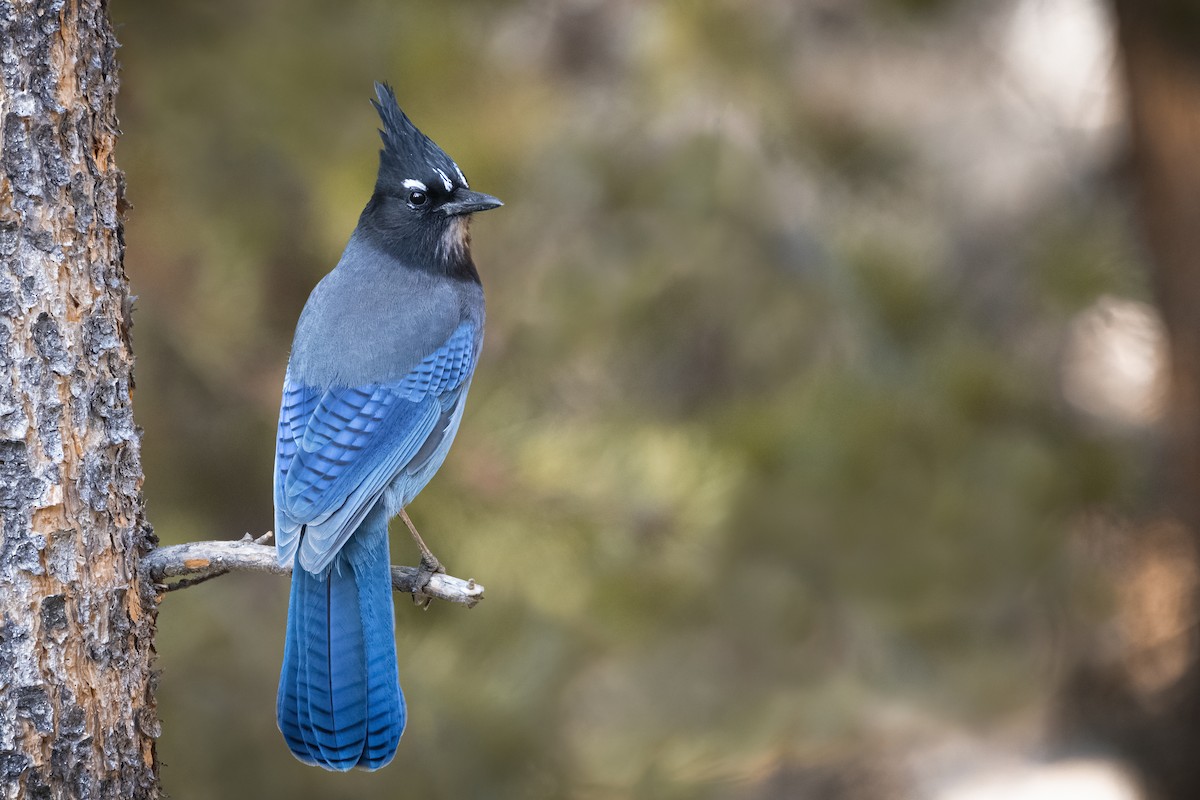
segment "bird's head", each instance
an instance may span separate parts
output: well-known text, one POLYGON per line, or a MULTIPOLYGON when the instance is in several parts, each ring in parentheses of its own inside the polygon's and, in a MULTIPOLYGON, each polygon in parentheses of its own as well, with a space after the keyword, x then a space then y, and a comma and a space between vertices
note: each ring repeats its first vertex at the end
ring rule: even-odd
POLYGON ((460 168, 442 149, 414 125, 400 108, 391 87, 384 83, 375 83, 377 101, 371 101, 382 119, 380 164, 374 193, 361 218, 360 225, 388 250, 411 266, 451 271, 470 263, 468 222, 471 214, 499 207, 504 204, 495 197, 471 190, 460 168))

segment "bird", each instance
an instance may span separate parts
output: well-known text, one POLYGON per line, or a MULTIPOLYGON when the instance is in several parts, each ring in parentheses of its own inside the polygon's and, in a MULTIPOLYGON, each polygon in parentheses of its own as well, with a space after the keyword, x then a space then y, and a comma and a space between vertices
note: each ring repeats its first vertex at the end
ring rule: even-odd
POLYGON ((472 214, 503 206, 498 198, 472 190, 457 163, 408 119, 389 84, 376 82, 373 105, 382 123, 379 165, 374 189, 337 264, 313 289, 298 319, 283 384, 274 469, 276 559, 292 569, 284 652, 277 697, 277 724, 289 749, 300 761, 332 770, 378 769, 393 760, 406 722, 406 703, 399 684, 387 522, 397 514, 404 519, 422 552, 421 569, 428 573, 443 570, 403 511, 441 467, 457 431, 483 341, 485 309, 481 279, 471 255, 469 225, 472 214))

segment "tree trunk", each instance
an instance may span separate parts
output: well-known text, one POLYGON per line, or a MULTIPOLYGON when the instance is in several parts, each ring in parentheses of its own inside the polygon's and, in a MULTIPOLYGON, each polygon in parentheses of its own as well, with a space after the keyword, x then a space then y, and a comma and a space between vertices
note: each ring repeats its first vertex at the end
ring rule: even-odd
POLYGON ((1171 377, 1166 422, 1166 455, 1167 499, 1172 511, 1195 532, 1200 530, 1200 5, 1191 0, 1120 0, 1116 5, 1127 90, 1133 162, 1140 216, 1153 264, 1152 276, 1158 302, 1169 336, 1171 377))
MULTIPOLYGON (((1179 570, 1195 572, 1200 546, 1200 5, 1194 0, 1113 0, 1127 92, 1132 172, 1140 220, 1151 263, 1152 283, 1168 335, 1170 378, 1163 432, 1163 510, 1173 525, 1186 532, 1180 549, 1162 553, 1166 563, 1184 558, 1179 570)), ((1176 681, 1151 697, 1139 691, 1121 670, 1104 663, 1083 666, 1070 682, 1060 704, 1069 731, 1110 745, 1140 772, 1155 800, 1191 800, 1200 796, 1200 663, 1197 659, 1200 596, 1191 596, 1188 618, 1179 622, 1187 664, 1176 681)), ((1157 548, 1148 525, 1136 547, 1157 548)))
POLYGON ((0 554, 0 783, 5 798, 157 798, 155 739, 159 729, 151 668, 156 607, 153 587, 138 571, 139 559, 155 542, 143 515, 140 433, 132 418, 133 359, 129 338, 130 297, 123 269, 123 176, 112 158, 118 134, 114 105, 117 86, 116 47, 104 0, 6 0, 0 3, 0 517, 4 525, 0 554))

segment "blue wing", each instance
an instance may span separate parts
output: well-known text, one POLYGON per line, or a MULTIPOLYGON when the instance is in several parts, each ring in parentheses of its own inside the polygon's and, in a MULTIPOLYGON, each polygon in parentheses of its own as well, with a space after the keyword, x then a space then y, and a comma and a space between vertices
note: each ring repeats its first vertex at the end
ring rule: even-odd
POLYGON ((302 567, 312 572, 323 571, 391 485, 400 482, 404 503, 418 492, 439 464, 456 430, 481 344, 480 331, 470 323, 462 323, 439 349, 430 355, 398 382, 351 387, 313 388, 290 374, 285 382, 280 414, 276 458, 275 491, 277 549, 281 563, 291 563, 298 549, 302 567))

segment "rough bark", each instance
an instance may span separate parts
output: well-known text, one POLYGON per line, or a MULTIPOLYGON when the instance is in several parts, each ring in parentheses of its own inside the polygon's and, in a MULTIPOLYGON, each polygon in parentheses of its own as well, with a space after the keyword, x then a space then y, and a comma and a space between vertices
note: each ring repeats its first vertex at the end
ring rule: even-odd
POLYGON ((143 516, 140 440, 131 409, 133 359, 129 338, 129 294, 123 268, 123 176, 112 158, 118 132, 114 108, 117 80, 116 47, 103 0, 0 0, 0 521, 0 783, 4 797, 157 798, 155 739, 159 729, 151 667, 156 606, 153 586, 139 574, 139 558, 153 546, 153 535, 143 516))

